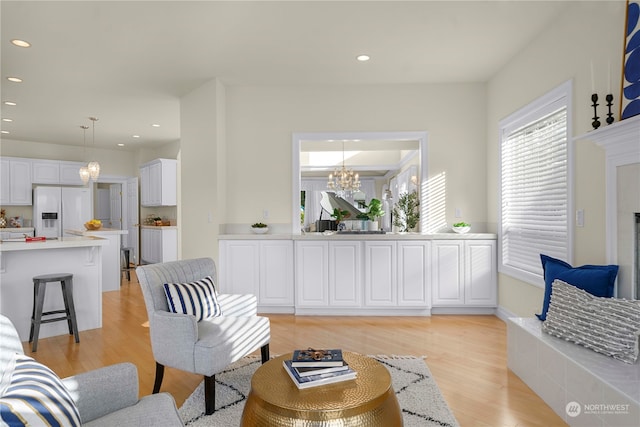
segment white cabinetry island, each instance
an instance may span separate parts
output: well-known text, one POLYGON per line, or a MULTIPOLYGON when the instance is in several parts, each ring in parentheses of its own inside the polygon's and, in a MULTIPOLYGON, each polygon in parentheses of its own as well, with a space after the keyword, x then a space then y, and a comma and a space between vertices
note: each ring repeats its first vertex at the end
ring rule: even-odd
POLYGON ((127 230, 100 228, 102 229, 89 231, 83 230, 65 230, 66 233, 78 236, 94 236, 102 238, 109 242, 102 248, 102 265, 103 263, 102 274, 103 278, 102 287, 102 292, 120 290, 121 284, 121 243, 122 235, 128 234, 127 230))
POLYGON ((254 293, 258 298, 258 309, 262 312, 290 312, 303 315, 429 315, 433 312, 470 313, 493 313, 497 305, 496 235, 485 233, 460 235, 449 233, 427 235, 413 234, 364 234, 360 235, 309 233, 305 235, 224 235, 220 237, 220 250, 219 275, 221 288, 227 292, 254 293), (292 252, 260 249, 277 243, 281 247, 293 246, 292 252), (264 295, 279 295, 277 299, 266 300, 264 295), (265 253, 272 254, 267 261, 265 253))
MULTIPOLYGON (((100 328, 102 324, 102 248, 108 241, 95 237, 65 237, 58 240, 49 240, 41 242, 0 242, 0 312, 12 320, 22 341, 28 341, 33 300, 33 277, 41 274, 64 273, 73 274, 73 294, 79 331, 100 328)), ((44 311, 65 308, 59 284, 53 284, 48 286, 44 303, 44 311)), ((67 322, 54 322, 41 325, 39 338, 68 334, 67 322)))

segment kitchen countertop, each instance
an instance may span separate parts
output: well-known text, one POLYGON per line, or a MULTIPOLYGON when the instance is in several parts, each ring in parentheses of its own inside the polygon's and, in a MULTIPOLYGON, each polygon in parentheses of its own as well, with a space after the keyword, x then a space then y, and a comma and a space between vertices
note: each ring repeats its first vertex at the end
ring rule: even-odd
POLYGON ((176 229, 179 227, 175 226, 170 226, 161 225, 163 226, 149 225, 142 225, 139 227, 147 229, 163 229, 161 228, 168 229, 176 229))
POLYGON ((6 231, 7 232, 25 232, 27 233, 35 231, 33 227, 6 227, 4 228, 0 228, 0 232, 6 231))
POLYGON ((82 237, 65 237, 58 239, 52 239, 44 241, 24 242, 0 242, 0 252, 25 251, 32 250, 58 249, 97 246, 107 245, 108 241, 99 237, 87 236, 82 237))
POLYGON ((79 230, 65 229, 64 231, 69 234, 80 236, 102 235, 113 234, 128 234, 128 230, 115 229, 107 228, 101 228, 97 230, 79 230))

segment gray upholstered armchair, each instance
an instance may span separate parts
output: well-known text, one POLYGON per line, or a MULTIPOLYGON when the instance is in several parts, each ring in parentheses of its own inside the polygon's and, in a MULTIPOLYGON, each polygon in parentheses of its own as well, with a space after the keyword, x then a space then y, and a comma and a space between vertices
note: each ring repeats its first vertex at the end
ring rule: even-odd
POLYGON ((194 315, 174 313, 170 310, 164 284, 183 284, 196 282, 211 276, 217 291, 215 263, 210 257, 139 266, 136 271, 143 293, 149 319, 151 345, 156 363, 156 375, 153 393, 157 393, 161 385, 165 366, 203 375, 205 387, 205 414, 213 414, 215 407, 215 374, 221 371, 230 364, 260 348, 263 363, 269 359, 270 324, 268 318, 257 316, 257 300, 254 295, 220 294, 215 295, 222 315, 199 320, 194 315))
POLYGON ((82 426, 100 427, 127 426, 183 426, 173 398, 169 393, 163 393, 146 396, 139 399, 137 367, 130 363, 120 363, 59 380, 57 376, 46 378, 47 368, 39 364, 35 367, 32 360, 24 356, 23 347, 13 324, 7 317, 0 315, 0 379, 7 370, 11 370, 12 383, 0 397, 0 405, 26 420, 31 415, 39 418, 44 417, 43 413, 54 412, 60 406, 56 398, 58 393, 68 393, 75 404, 82 426), (54 384, 48 383, 48 395, 42 406, 21 405, 21 401, 25 401, 29 397, 36 399, 37 395, 30 394, 28 381, 44 383, 52 378, 58 381, 54 384), (30 363, 28 378, 21 374, 16 359, 30 363))

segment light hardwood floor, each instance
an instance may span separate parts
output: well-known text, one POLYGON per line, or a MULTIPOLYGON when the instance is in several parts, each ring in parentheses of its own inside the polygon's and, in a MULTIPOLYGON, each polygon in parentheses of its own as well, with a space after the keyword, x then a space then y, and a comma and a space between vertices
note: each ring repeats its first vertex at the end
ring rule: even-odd
MULTIPOLYGON (((495 316, 450 316, 436 315, 429 317, 329 317, 278 315, 268 315, 271 322, 271 354, 276 355, 311 346, 318 348, 339 348, 364 354, 375 354, 427 356, 426 361, 445 398, 461 426, 532 426, 551 427, 567 425, 540 398, 506 367, 506 325, 495 316)), ((103 297, 103 328, 81 332, 79 345, 75 343, 71 335, 40 339, 37 353, 31 353, 30 347, 24 343, 25 352, 54 370, 59 376, 64 377, 118 362, 128 361, 138 365, 141 395, 149 394, 153 387, 155 363, 151 352, 144 301, 134 273, 130 282, 124 280, 120 291, 104 292, 103 297)), ((199 376, 167 368, 161 390, 173 395, 179 407, 203 379, 199 376)))

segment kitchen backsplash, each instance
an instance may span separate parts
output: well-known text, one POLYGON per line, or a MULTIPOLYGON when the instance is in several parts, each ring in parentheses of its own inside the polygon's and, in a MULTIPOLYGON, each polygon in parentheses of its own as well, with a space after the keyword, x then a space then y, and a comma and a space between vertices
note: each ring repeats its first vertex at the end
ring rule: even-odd
POLYGON ((32 206, 0 206, 0 209, 5 209, 5 216, 7 220, 7 227, 11 227, 11 223, 10 218, 17 217, 21 217, 23 227, 32 227, 33 210, 32 206))

